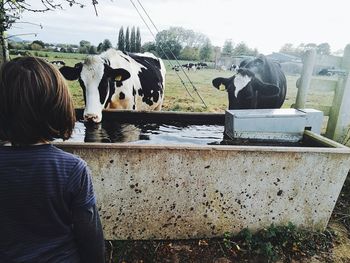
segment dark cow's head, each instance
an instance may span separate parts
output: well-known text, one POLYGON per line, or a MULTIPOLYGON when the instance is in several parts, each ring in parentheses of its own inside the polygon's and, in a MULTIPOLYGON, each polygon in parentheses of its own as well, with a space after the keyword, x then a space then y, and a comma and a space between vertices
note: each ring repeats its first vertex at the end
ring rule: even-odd
POLYGON ((246 109, 265 108, 269 108, 269 102, 277 98, 280 92, 280 88, 278 86, 271 84, 262 82, 259 78, 256 77, 255 73, 248 69, 240 68, 235 75, 229 78, 217 78, 212 81, 214 87, 220 90, 225 90, 228 92, 229 100, 229 109, 246 109))
POLYGON ((236 74, 230 78, 217 78, 212 81, 214 87, 218 89, 225 90, 228 92, 229 98, 229 109, 240 109, 273 108, 277 108, 281 107, 285 98, 287 88, 285 75, 283 73, 279 64, 273 61, 268 59, 265 56, 261 55, 255 59, 250 58, 243 60, 240 64, 236 74))
POLYGON ((83 91, 85 104, 84 115, 84 121, 92 121, 96 123, 101 122, 102 118, 102 110, 106 108, 111 98, 115 91, 115 85, 119 85, 126 79, 130 78, 130 73, 124 69, 120 68, 115 69, 110 67, 107 62, 98 56, 90 56, 85 59, 84 63, 77 63, 74 67, 64 66, 59 69, 62 75, 68 80, 78 80, 83 91))

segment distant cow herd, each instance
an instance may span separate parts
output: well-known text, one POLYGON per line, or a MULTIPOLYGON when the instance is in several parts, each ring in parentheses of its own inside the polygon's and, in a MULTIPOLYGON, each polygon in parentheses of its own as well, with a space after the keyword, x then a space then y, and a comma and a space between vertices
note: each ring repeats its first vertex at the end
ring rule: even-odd
POLYGON ((188 71, 192 70, 193 71, 194 71, 209 67, 208 66, 208 64, 203 62, 196 63, 188 62, 190 63, 183 64, 180 66, 181 65, 176 65, 172 67, 172 70, 179 71, 180 71, 181 67, 187 70, 188 71))
MULTIPOLYGON (((89 56, 83 61, 72 67, 68 66, 62 61, 51 61, 51 63, 57 65, 62 75, 68 80, 78 80, 82 89, 85 103, 84 116, 84 121, 97 123, 101 122, 103 109, 117 109, 143 111, 160 111, 164 100, 165 78, 166 70, 162 60, 150 53, 128 53, 113 49, 110 49, 98 55, 89 56)), ((212 85, 219 90, 227 91, 228 95, 228 109, 249 109, 280 108, 285 100, 287 88, 286 78, 278 63, 260 55, 260 56, 243 60, 239 65, 232 65, 229 70, 233 71, 230 78, 218 77, 212 80, 212 85)), ((180 66, 174 66, 172 70, 197 70, 209 67, 205 62, 198 63, 187 63, 180 66)))

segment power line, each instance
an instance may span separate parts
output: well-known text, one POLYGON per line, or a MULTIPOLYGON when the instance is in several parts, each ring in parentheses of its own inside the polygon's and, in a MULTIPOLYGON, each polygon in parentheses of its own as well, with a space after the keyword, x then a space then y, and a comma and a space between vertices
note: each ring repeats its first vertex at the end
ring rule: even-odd
MULTIPOLYGON (((136 6, 135 5, 132 0, 130 0, 136 10, 146 26, 152 35, 155 40, 155 36, 152 31, 149 27, 147 23, 144 19, 143 17, 136 6)), ((192 95, 190 93, 185 83, 178 73, 175 71, 177 75, 181 81, 182 84, 185 88, 187 92, 192 99, 194 99, 192 95)), ((171 63, 170 59, 162 47, 160 47, 161 50, 166 57, 171 67, 173 67, 172 63, 171 63)))
MULTIPOLYGON (((199 93, 199 92, 185 71, 182 67, 175 55, 169 47, 168 45, 168 49, 175 60, 180 67, 182 71, 191 85, 194 90, 206 108, 207 108, 207 106, 205 102, 199 93)), ((133 0, 130 0, 130 1, 143 21, 155 40, 156 40, 156 37, 150 28, 140 12, 134 3, 133 0)), ((137 0, 143 11, 146 15, 155 29, 158 34, 159 32, 159 31, 155 24, 148 14, 148 13, 140 2, 141 1, 137 0)), ((175 71, 182 83, 186 89, 186 90, 191 97, 193 99, 192 95, 189 92, 184 82, 181 78, 179 74, 175 71)), ((173 66, 168 56, 162 47, 160 45, 160 48, 168 60, 169 64, 173 67, 173 66)))

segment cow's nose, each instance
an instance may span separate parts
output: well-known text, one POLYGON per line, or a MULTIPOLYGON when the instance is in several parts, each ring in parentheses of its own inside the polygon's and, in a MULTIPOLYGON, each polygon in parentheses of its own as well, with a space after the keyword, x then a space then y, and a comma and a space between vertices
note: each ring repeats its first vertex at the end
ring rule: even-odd
POLYGON ((84 120, 88 122, 92 122, 96 123, 100 122, 100 120, 98 116, 99 115, 93 114, 85 114, 84 116, 84 120))

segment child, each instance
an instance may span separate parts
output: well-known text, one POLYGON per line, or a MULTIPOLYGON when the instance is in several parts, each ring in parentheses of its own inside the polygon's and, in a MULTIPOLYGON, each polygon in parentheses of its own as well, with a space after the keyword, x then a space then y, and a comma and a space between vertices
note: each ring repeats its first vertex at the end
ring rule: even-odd
POLYGON ((15 59, 3 65, 0 72, 0 140, 9 142, 0 148, 0 262, 9 263, 14 262, 97 263, 104 262, 104 240, 99 216, 95 206, 95 198, 91 178, 86 163, 78 157, 63 151, 49 143, 55 138, 68 139, 71 135, 75 121, 74 107, 66 84, 57 69, 39 58, 29 57, 15 59))

